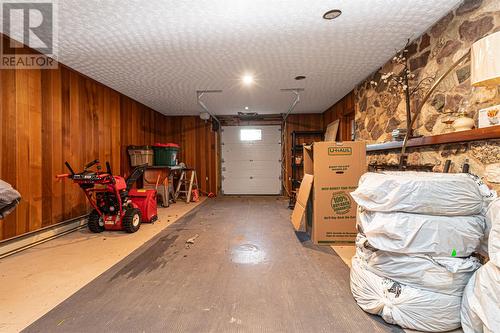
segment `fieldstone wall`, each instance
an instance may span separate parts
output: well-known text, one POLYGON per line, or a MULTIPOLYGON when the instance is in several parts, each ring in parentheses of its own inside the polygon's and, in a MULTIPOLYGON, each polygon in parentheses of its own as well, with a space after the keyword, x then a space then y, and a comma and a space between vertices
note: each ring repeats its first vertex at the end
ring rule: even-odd
MULTIPOLYGON (((454 173, 461 172, 463 164, 467 161, 470 166, 470 171, 475 174, 482 176, 484 181, 486 182, 500 194, 500 180, 498 176, 489 175, 485 177, 486 166, 500 168, 500 140, 486 140, 468 143, 439 145, 411 149, 409 150, 408 163, 413 169, 425 171, 429 171, 442 172, 444 167, 444 161, 451 160, 451 165, 450 172, 454 173)), ((370 153, 367 158, 370 170, 374 170, 379 168, 388 169, 396 169, 399 164, 400 151, 397 150, 383 153, 370 153)))
MULTIPOLYGON (((467 52, 473 42, 493 32, 500 30, 500 0, 465 0, 461 5, 442 19, 408 46, 409 70, 416 76, 410 83, 410 88, 423 79, 422 89, 412 96, 411 105, 413 111, 434 80, 447 70, 454 62, 467 52)), ((477 121, 478 110, 490 106, 500 104, 500 87, 492 88, 470 87, 470 64, 468 60, 456 68, 440 85, 423 108, 414 125, 414 135, 434 135, 443 133, 445 125, 442 121, 451 114, 456 115, 462 110, 477 121)), ((381 78, 384 73, 392 72, 399 73, 403 68, 389 60, 382 68, 356 87, 355 92, 356 116, 356 140, 365 140, 379 143, 391 140, 391 133, 394 129, 406 127, 405 100, 403 94, 391 92, 388 86, 381 78), (371 81, 378 82, 374 86, 371 81)), ((441 170, 445 160, 452 159, 454 167, 452 171, 458 171, 465 160, 469 160, 472 172, 482 175, 486 165, 500 162, 500 140, 491 140, 465 144, 443 145, 424 148, 410 149, 409 164, 414 166, 430 168, 437 171, 441 170)), ((379 164, 388 165, 396 164, 399 156, 397 151, 393 153, 370 154, 369 163, 373 165, 379 164)), ((500 190, 500 184, 494 185, 500 190)))

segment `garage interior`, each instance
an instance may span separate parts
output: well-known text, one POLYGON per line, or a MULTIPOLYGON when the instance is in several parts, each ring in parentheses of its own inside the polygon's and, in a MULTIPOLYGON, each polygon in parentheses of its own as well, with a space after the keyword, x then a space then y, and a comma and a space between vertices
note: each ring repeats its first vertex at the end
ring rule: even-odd
POLYGON ((258 1, 239 0, 159 1, 23 1, 1 1, 0 132, 0 332, 500 332, 500 132, 500 2, 496 0, 258 1))

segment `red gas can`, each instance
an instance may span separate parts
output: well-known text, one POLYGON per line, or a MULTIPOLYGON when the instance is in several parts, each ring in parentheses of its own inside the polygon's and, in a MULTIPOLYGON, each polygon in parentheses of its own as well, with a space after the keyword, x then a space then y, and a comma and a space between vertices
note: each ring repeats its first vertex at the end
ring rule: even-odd
POLYGON ((132 202, 133 203, 138 206, 142 214, 142 218, 143 222, 148 222, 153 223, 158 219, 157 214, 157 205, 156 196, 157 192, 156 190, 136 189, 131 189, 129 192, 129 197, 132 202))

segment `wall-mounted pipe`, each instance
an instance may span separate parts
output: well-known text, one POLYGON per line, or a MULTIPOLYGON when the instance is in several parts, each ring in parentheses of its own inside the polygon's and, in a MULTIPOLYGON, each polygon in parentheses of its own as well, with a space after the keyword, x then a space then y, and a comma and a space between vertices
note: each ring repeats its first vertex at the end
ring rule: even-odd
POLYGON ((221 90, 198 90, 196 91, 197 97, 197 102, 200 107, 214 119, 218 124, 219 129, 221 128, 221 124, 219 119, 213 114, 209 111, 208 107, 205 105, 201 99, 205 93, 220 93, 223 91, 221 90))
POLYGON ((285 156, 286 158, 287 142, 287 120, 288 116, 292 113, 296 106, 300 101, 300 92, 305 90, 302 88, 292 88, 290 89, 281 89, 282 92, 292 92, 295 96, 295 97, 287 112, 284 114, 282 114, 282 137, 281 141, 282 147, 281 166, 282 176, 282 189, 286 192, 287 196, 290 196, 290 193, 285 185, 288 180, 285 177, 286 171, 286 167, 285 163, 287 162, 285 156))
POLYGON ((289 89, 281 89, 282 92, 290 92, 294 93, 295 97, 294 101, 293 101, 288 110, 283 116, 283 121, 285 122, 287 118, 295 108, 296 106, 300 101, 300 91, 304 91, 304 89, 302 88, 293 88, 289 89))

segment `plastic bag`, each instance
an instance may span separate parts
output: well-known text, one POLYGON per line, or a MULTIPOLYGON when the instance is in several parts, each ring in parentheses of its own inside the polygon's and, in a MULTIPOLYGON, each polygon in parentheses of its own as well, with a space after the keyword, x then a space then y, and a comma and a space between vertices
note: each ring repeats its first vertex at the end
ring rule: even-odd
POLYGON ((462 302, 461 315, 462 328, 465 333, 500 332, 500 268, 496 266, 491 262, 488 262, 473 275, 465 289, 462 302))
POLYGON ((489 235, 487 235, 488 239, 487 245, 488 247, 488 254, 490 261, 498 267, 500 267, 500 199, 497 199, 491 203, 487 211, 486 216, 487 225, 490 227, 489 235))
POLYGON ((422 289, 445 294, 458 296, 462 296, 465 287, 473 274, 481 265, 478 259, 473 257, 463 258, 437 257, 433 257, 426 255, 409 255, 393 253, 377 250, 371 247, 365 236, 358 235, 356 242, 357 247, 356 252, 358 257, 365 261, 369 270, 379 276, 391 279, 400 283, 413 286, 422 289))
POLYGON ((434 256, 466 257, 477 250, 483 237, 486 223, 484 217, 480 215, 472 216, 436 216, 406 213, 387 213, 363 211, 358 210, 358 221, 359 227, 366 236, 371 245, 380 250, 399 253, 414 254, 428 254, 434 256))
POLYGON ((5 218, 8 214, 12 212, 19 202, 21 198, 19 192, 14 189, 11 185, 1 180, 0 181, 0 219, 5 218))
POLYGON ((478 178, 468 174, 453 174, 418 172, 385 172, 381 173, 366 173, 361 177, 358 188, 350 194, 361 207, 371 211, 388 212, 404 212, 448 216, 463 216, 480 214, 484 206, 484 201, 494 195, 478 178))
POLYGON ((461 297, 431 292, 398 283, 392 280, 380 277, 368 270, 361 259, 356 256, 352 259, 351 278, 351 291, 358 304, 364 311, 381 316, 386 322, 399 325, 404 328, 432 332, 441 332, 455 329, 460 327, 460 309, 461 297))

